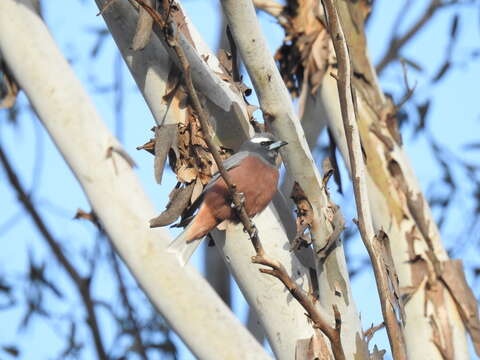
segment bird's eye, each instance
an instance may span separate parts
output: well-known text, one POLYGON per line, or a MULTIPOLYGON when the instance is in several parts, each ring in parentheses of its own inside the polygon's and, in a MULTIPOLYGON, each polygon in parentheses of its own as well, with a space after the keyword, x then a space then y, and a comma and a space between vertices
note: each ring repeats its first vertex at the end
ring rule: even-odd
POLYGON ((270 145, 274 142, 272 141, 262 141, 260 144, 265 147, 270 145))

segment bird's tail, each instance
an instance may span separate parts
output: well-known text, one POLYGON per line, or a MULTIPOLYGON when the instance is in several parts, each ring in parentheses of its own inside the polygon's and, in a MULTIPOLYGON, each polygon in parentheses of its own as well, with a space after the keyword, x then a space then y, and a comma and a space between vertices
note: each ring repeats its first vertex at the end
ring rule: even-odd
POLYGON ((169 252, 175 254, 181 265, 182 266, 188 263, 189 260, 203 239, 194 240, 190 242, 186 242, 188 231, 193 222, 187 226, 181 234, 180 234, 168 245, 167 250, 169 252))

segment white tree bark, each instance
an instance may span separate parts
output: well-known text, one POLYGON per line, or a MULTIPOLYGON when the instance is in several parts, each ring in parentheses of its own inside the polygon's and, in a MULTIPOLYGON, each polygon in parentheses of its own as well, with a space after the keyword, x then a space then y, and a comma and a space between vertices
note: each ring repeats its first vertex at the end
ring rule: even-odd
MULTIPOLYGON (((247 70, 256 90, 265 119, 273 132, 281 139, 286 141, 290 144, 282 151, 282 157, 290 177, 297 181, 305 192, 314 212, 314 219, 312 229, 312 238, 315 249, 322 249, 333 230, 325 225, 328 217, 328 200, 324 191, 321 177, 310 152, 302 127, 294 111, 290 96, 285 86, 260 28, 253 4, 250 0, 221 0, 224 12, 247 70)), ((331 252, 327 259, 317 259, 316 264, 320 298, 320 302, 326 311, 331 313, 333 303, 338 306, 342 317, 342 344, 347 357, 362 351, 357 348, 356 338, 362 334, 361 324, 351 293, 342 244, 338 244, 331 252)))
POLYGON ((191 267, 181 268, 173 257, 164 250, 170 238, 165 231, 148 229, 148 220, 153 217, 155 211, 131 168, 121 155, 120 145, 103 124, 92 103, 54 42, 40 18, 25 6, 28 1, 1 0, 0 5, 0 51, 49 133, 82 186, 95 212, 99 217, 117 250, 147 295, 173 328, 200 359, 269 359, 268 355, 240 323, 219 298, 204 279, 191 267), (110 158, 106 154, 113 148, 110 158))
MULTIPOLYGON (((291 296, 286 288, 277 278, 259 272, 260 265, 251 264, 251 258, 256 254, 242 225, 230 225, 226 232, 215 234, 215 242, 217 247, 221 249, 225 257, 226 262, 246 299, 256 312, 277 359, 294 359, 298 340, 308 339, 315 334, 311 324, 305 313, 304 308, 291 296)), ((273 208, 270 207, 253 219, 266 253, 270 257, 282 263, 290 275, 303 289, 308 290, 310 286, 306 270, 295 256, 292 256, 289 250, 289 242, 284 230, 273 208)), ((327 319, 329 314, 323 314, 327 319)))
MULTIPOLYGON (((368 196, 376 232, 382 228, 388 235, 391 243, 393 257, 401 288, 407 289, 412 286, 413 269, 410 263, 408 244, 406 240, 406 234, 410 232, 416 224, 411 217, 404 217, 398 223, 392 210, 392 201, 389 197, 394 198, 393 202, 394 206, 401 206, 395 198, 396 189, 389 192, 387 197, 372 177, 371 173, 367 170, 366 177, 368 196)), ((434 311, 434 307, 425 296, 425 283, 423 283, 405 305, 406 320, 404 333, 409 359, 443 359, 434 342, 427 339, 433 339, 433 331, 430 317, 434 311)), ((333 134, 344 159, 348 162, 348 152, 345 137, 342 131, 342 122, 336 85, 336 80, 332 78, 326 78, 320 91, 321 100, 324 104, 327 111, 324 116, 333 134)), ((440 310, 447 321, 454 325, 450 339, 455 350, 455 359, 470 359, 467 347, 465 328, 453 300, 446 292, 444 308, 440 310)), ((417 193, 421 192, 414 174, 401 148, 397 147, 392 155, 403 169, 408 169, 409 186, 417 193)), ((437 232, 432 239, 436 245, 436 254, 440 260, 445 261, 447 257, 445 251, 439 244, 439 237, 437 232)), ((365 103, 358 98, 359 117, 373 116, 365 103)), ((425 243, 416 242, 415 248, 420 254, 426 250, 425 243)), ((427 218, 432 219, 428 205, 424 207, 427 218)), ((376 145, 380 148, 378 152, 383 154, 383 145, 379 140, 376 145)), ((436 229, 433 219, 429 224, 436 229)))
MULTIPOLYGON (((378 116, 357 92, 358 119, 363 146, 367 154, 367 170, 365 174, 368 191, 368 198, 376 231, 383 229, 388 235, 391 243, 392 253, 401 288, 406 289, 413 287, 413 270, 410 260, 407 236, 417 225, 411 215, 404 215, 408 210, 404 196, 400 194, 392 175, 387 170, 387 163, 382 156, 372 154, 385 154, 385 143, 373 134, 366 124, 371 122, 365 119, 376 119, 378 116)), ((404 334, 409 359, 443 359, 442 355, 433 341, 434 337, 432 319, 440 315, 444 324, 452 324, 451 334, 441 333, 445 347, 450 342, 453 347, 456 359, 468 359, 469 355, 466 341, 465 328, 454 301, 446 291, 441 296, 444 302, 441 307, 435 306, 425 296, 426 283, 424 281, 405 305, 406 318, 404 334)), ((344 134, 336 80, 330 76, 326 76, 317 94, 317 100, 323 104, 325 112, 319 114, 328 125, 349 171, 350 167, 346 140, 344 134)), ((404 174, 404 179, 410 191, 415 194, 422 194, 415 175, 402 148, 392 141, 394 149, 388 153, 398 163, 404 174)), ((438 231, 427 203, 422 198, 424 215, 429 225, 429 233, 434 245, 435 253, 441 262, 449 259, 442 245, 438 231)), ((415 241, 415 252, 424 254, 427 249, 424 241, 415 241)), ((420 240, 422 235, 417 231, 415 236, 420 240)))
MULTIPOLYGON (((144 48, 140 51, 136 51, 132 49, 132 43, 136 30, 138 18, 138 14, 128 2, 120 1, 116 1, 113 8, 103 14, 106 23, 126 63, 154 118, 157 125, 164 124, 176 123, 177 117, 182 116, 185 111, 173 105, 168 112, 168 105, 166 101, 160 99, 166 92, 168 77, 173 65, 168 54, 160 40, 155 36, 150 36, 150 40, 144 48)), ((108 1, 100 0, 95 0, 100 10, 108 1)))

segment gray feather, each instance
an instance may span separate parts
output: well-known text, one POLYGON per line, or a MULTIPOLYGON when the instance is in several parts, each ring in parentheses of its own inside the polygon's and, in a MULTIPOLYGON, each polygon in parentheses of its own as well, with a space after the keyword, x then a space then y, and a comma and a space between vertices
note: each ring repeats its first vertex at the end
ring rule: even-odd
POLYGON ((167 252, 174 254, 177 258, 181 266, 185 266, 195 251, 202 241, 204 239, 195 240, 191 242, 187 242, 185 238, 186 230, 192 225, 190 224, 185 228, 183 232, 176 237, 167 247, 167 252))

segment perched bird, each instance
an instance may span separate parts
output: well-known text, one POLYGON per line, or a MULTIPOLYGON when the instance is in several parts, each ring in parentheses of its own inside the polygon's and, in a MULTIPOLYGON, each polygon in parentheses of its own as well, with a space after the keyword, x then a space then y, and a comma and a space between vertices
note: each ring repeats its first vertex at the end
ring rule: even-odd
MULTIPOLYGON (((288 143, 276 139, 270 133, 261 133, 256 135, 242 144, 239 151, 223 162, 223 164, 238 192, 242 193, 244 197, 244 207, 248 215, 252 217, 262 211, 271 201, 277 190, 279 175, 278 165, 279 149, 288 143)), ((182 265, 186 264, 204 236, 225 220, 238 221, 235 211, 231 203, 228 187, 218 172, 212 178, 199 197, 191 206, 187 212, 191 214, 198 208, 198 212, 181 234, 170 243, 167 250, 177 255, 182 265)))

